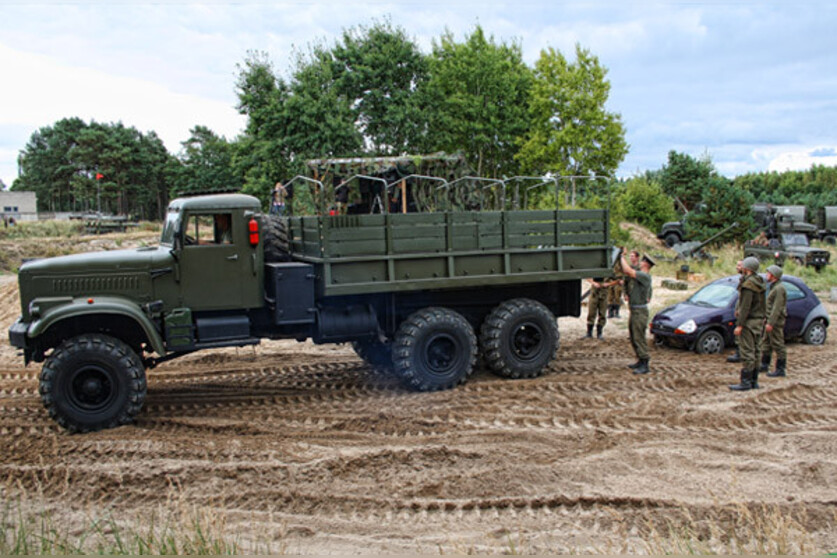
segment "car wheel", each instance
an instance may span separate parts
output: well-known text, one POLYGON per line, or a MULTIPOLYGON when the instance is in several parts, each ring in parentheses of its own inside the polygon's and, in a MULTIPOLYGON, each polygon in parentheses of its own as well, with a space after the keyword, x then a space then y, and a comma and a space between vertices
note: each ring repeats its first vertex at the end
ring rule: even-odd
POLYGON ((827 337, 827 325, 821 320, 815 320, 807 327, 803 335, 803 340, 806 344, 813 345, 823 345, 827 337))
POLYGON ((713 330, 707 330, 698 337, 695 347, 696 352, 700 354, 718 354, 722 352, 725 346, 723 335, 717 331, 713 330))
POLYGON ((833 246, 833 245, 837 244, 837 238, 833 235, 826 235, 823 239, 825 243, 833 246))

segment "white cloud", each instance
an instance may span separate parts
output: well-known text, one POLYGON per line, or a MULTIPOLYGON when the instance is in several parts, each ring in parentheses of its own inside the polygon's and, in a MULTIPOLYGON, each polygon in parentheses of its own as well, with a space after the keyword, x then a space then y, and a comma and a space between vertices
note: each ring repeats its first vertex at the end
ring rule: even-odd
POLYGON ((769 171, 781 172, 789 170, 805 170, 809 169, 814 165, 837 166, 837 156, 834 146, 822 147, 809 149, 802 151, 790 151, 781 153, 771 159, 767 166, 769 171))
MULTIPOLYGON (((171 153, 179 152, 181 142, 188 138, 190 129, 196 125, 205 125, 232 140, 243 128, 245 121, 230 104, 188 94, 176 93, 159 84, 140 79, 116 76, 85 67, 62 64, 49 57, 15 50, 0 43, 0 67, 3 75, 14 76, 14 82, 27 85, 23 87, 8 86, 3 89, 3 101, 0 105, 0 129, 25 125, 34 130, 68 117, 79 117, 86 121, 113 122, 120 121, 145 133, 155 131, 171 153)), ((9 185, 16 175, 16 153, 2 145, 0 149, 0 178, 9 185)))

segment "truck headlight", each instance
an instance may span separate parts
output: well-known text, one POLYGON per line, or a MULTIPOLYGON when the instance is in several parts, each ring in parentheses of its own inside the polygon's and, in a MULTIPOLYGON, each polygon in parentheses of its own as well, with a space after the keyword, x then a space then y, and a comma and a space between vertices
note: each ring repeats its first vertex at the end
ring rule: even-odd
POLYGON ((675 329, 675 333, 680 334, 689 334, 694 333, 697 329, 697 325, 693 319, 690 319, 679 326, 675 329))
POLYGON ((38 304, 34 301, 31 301, 28 306, 28 312, 31 317, 35 318, 39 318, 40 316, 40 308, 38 304))

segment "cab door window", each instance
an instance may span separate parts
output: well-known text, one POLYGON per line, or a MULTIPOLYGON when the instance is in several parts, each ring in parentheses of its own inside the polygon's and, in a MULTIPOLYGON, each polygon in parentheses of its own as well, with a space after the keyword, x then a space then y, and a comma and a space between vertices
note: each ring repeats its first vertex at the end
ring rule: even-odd
POLYGON ((232 213, 215 213, 213 214, 199 214, 190 216, 185 229, 185 244, 202 246, 209 245, 226 245, 233 244, 232 217, 232 213))

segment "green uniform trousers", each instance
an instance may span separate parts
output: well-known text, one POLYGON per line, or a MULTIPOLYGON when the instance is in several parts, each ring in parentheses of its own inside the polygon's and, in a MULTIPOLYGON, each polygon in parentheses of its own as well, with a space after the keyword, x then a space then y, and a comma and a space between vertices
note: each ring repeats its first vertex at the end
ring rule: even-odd
POLYGON ((631 344, 638 359, 643 360, 648 359, 649 355, 646 334, 648 326, 649 316, 648 308, 630 307, 629 330, 631 344))
POLYGON ((761 339, 763 323, 763 318, 748 319, 743 325, 741 333, 738 340, 741 360, 743 368, 749 370, 753 370, 760 364, 759 343, 761 339))
POLYGON ((775 352, 778 360, 787 360, 787 353, 785 345, 784 332, 784 326, 775 326, 771 332, 767 332, 766 328, 765 328, 761 338, 761 353, 769 358, 770 358, 773 352, 775 352))
POLYGON ((607 322, 606 314, 607 306, 607 289, 603 288, 591 289, 588 301, 587 326, 593 326, 596 322, 597 317, 599 326, 603 328, 607 322))

